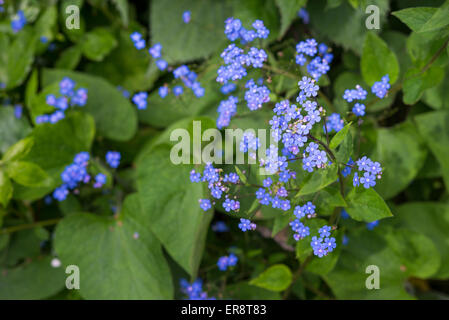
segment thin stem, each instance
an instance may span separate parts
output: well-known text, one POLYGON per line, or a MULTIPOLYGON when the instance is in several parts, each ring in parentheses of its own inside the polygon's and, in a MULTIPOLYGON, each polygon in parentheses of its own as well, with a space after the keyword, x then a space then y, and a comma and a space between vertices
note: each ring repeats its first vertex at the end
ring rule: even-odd
POLYGON ((63 218, 56 218, 54 219, 46 220, 32 223, 28 224, 24 224, 10 227, 0 230, 0 234, 8 234, 19 231, 33 228, 46 226, 56 224, 63 218))

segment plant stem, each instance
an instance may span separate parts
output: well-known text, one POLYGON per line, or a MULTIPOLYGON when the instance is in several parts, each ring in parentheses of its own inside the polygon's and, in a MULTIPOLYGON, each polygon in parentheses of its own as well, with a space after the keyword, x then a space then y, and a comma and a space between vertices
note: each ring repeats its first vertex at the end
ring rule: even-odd
POLYGON ((49 225, 57 224, 62 218, 56 218, 54 219, 46 220, 32 223, 28 224, 24 224, 10 227, 0 230, 0 234, 7 234, 23 230, 46 226, 49 225))

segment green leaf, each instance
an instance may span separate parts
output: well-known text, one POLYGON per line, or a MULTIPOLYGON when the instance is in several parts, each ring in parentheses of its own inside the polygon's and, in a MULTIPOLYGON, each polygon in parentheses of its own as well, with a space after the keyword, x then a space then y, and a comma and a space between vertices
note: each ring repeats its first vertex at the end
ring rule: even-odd
POLYGON ((314 202, 317 207, 317 211, 321 215, 327 216, 331 215, 336 207, 344 207, 348 206, 341 194, 339 187, 333 186, 329 186, 321 190, 317 196, 314 202))
POLYGON ((0 204, 1 204, 5 207, 7 206, 12 196, 13 192, 13 187, 11 182, 9 178, 3 170, 0 170, 0 204))
POLYGON ((9 163, 6 169, 9 176, 16 182, 22 185, 32 187, 40 187, 50 185, 52 183, 50 178, 44 170, 43 170, 37 165, 33 163, 24 161, 16 161, 9 163))
POLYGON ((190 183, 189 174, 193 166, 181 165, 174 165, 170 160, 170 150, 168 146, 161 145, 144 154, 137 164, 137 186, 142 208, 146 212, 151 223, 151 229, 175 261, 194 277, 197 271, 205 244, 205 239, 212 214, 206 213, 200 208, 198 200, 206 197, 203 187, 199 184, 190 183))
POLYGON ((413 181, 424 164, 427 154, 420 136, 417 132, 417 128, 410 122, 404 122, 392 128, 381 128, 376 131, 378 133, 376 150, 372 158, 381 163, 385 168, 381 179, 377 181, 376 189, 385 199, 389 199, 395 196, 409 185, 413 181))
MULTIPOLYGON (((424 271, 425 275, 437 279, 447 279, 449 276, 449 252, 447 249, 449 245, 449 239, 447 236, 447 230, 449 230, 449 206, 445 204, 433 202, 410 202, 396 208, 395 213, 395 218, 400 225, 417 233, 426 236, 432 240, 441 257, 441 264, 434 274, 430 274, 429 265, 424 271)), ((428 257, 421 260, 427 260, 430 264, 436 255, 432 254, 433 258, 428 257)), ((433 250, 433 246, 427 246, 429 255, 433 250)), ((409 252, 408 259, 414 259, 409 252)), ((420 271, 416 270, 417 276, 420 271)), ((423 245, 427 243, 426 240, 423 245)))
POLYGON ((2 161, 5 162, 18 160, 26 156, 30 151, 34 143, 34 141, 33 137, 28 137, 21 140, 20 140, 9 148, 7 150, 3 156, 2 161))
POLYGON ((9 89, 16 87, 22 83, 30 70, 33 61, 35 46, 37 41, 37 37, 34 34, 31 29, 25 28, 27 29, 22 30, 8 48, 7 55, 7 65, 6 69, 7 73, 7 77, 6 88, 9 89))
POLYGON ((232 15, 229 5, 223 1, 208 0, 196 1, 187 3, 181 0, 173 0, 169 2, 165 1, 152 1, 150 9, 150 19, 151 41, 152 45, 160 42, 163 47, 164 52, 170 53, 165 58, 170 64, 204 58, 215 52, 227 41, 223 31, 224 21, 232 15), (182 15, 185 10, 190 10, 192 22, 186 24, 183 22, 182 15))
POLYGON ((251 280, 249 284, 265 289, 277 292, 282 291, 288 288, 292 281, 292 274, 288 266, 281 264, 276 264, 278 265, 271 266, 257 277, 251 280))
POLYGON ((395 83, 399 74, 399 64, 395 53, 389 49, 387 45, 380 37, 370 31, 366 36, 363 46, 363 52, 361 60, 361 69, 362 75, 366 83, 371 86, 376 82, 381 80, 382 76, 389 75, 391 84, 395 83))
POLYGON ((242 171, 236 166, 234 166, 235 170, 243 184, 246 185, 248 185, 248 183, 246 175, 242 173, 242 171))
POLYGON ((375 30, 367 30, 365 23, 368 16, 365 12, 367 5, 376 5, 380 10, 380 28, 385 23, 389 8, 389 1, 385 0, 370 0, 364 1, 364 5, 355 9, 346 1, 340 1, 336 6, 326 7, 328 2, 324 0, 314 0, 308 2, 307 9, 310 15, 310 23, 313 30, 324 36, 329 41, 343 47, 348 50, 352 50, 361 56, 362 51, 361 42, 362 44, 367 33, 375 32, 375 30))
POLYGON ((445 3, 435 11, 431 18, 421 27, 420 32, 424 32, 433 31, 443 28, 449 25, 449 18, 448 20, 449 12, 449 1, 445 1, 445 3))
POLYGON ((26 107, 30 109, 33 100, 37 94, 39 84, 38 81, 39 81, 38 76, 38 69, 34 69, 28 81, 26 86, 25 97, 26 107))
POLYGON ((429 7, 415 7, 411 8, 408 8, 397 11, 392 12, 392 15, 396 16, 399 19, 409 27, 413 31, 419 32, 421 29, 437 10, 437 8, 429 7))
POLYGON ((89 151, 95 134, 95 128, 93 119, 90 115, 77 112, 70 114, 64 119, 55 124, 45 124, 39 125, 35 128, 30 136, 34 139, 34 144, 29 152, 23 159, 23 161, 31 162, 39 166, 53 178, 54 185, 42 188, 28 188, 16 186, 14 193, 14 198, 33 200, 41 197, 56 187, 61 183, 60 176, 66 165, 72 163, 75 155, 82 151, 89 151))
POLYGON ((330 287, 335 295, 338 299, 366 299, 370 300, 385 299, 409 299, 413 298, 405 291, 405 282, 409 274, 403 271, 401 259, 397 255, 387 244, 383 237, 384 231, 376 229, 371 232, 365 228, 362 228, 348 234, 348 243, 342 251, 338 262, 335 268, 329 273, 323 276, 324 280, 330 287), (379 268, 380 284, 380 290, 368 290, 366 286, 367 279, 372 273, 366 273, 367 267, 373 264, 379 268))
POLYGON ((306 6, 307 0, 276 0, 275 2, 279 9, 281 16, 281 27, 278 38, 281 38, 285 33, 294 19, 297 18, 297 14, 300 9, 306 6))
POLYGON ((337 132, 330 142, 329 147, 332 149, 336 149, 343 141, 348 133, 352 123, 351 122, 349 123, 343 127, 343 129, 337 132))
POLYGON ((59 57, 55 64, 55 68, 72 70, 76 68, 76 67, 80 61, 82 56, 82 51, 81 46, 77 45, 68 48, 63 51, 59 57))
POLYGON ((428 89, 424 92, 423 101, 428 105, 434 109, 441 110, 439 109, 444 109, 449 110, 449 72, 447 72, 442 82, 438 85, 428 89))
POLYGON ((125 97, 123 97, 122 93, 102 78, 97 77, 73 71, 53 69, 44 69, 42 76, 43 78, 43 85, 46 86, 56 82, 60 82, 64 77, 68 77, 88 88, 88 96, 87 103, 83 110, 91 114, 94 118, 98 134, 113 140, 124 141, 129 140, 135 133, 137 129, 137 118, 135 109, 125 97))
POLYGON ((346 210, 351 217, 355 220, 360 221, 371 222, 393 216, 389 208, 385 202, 379 194, 372 188, 366 189, 361 186, 352 189, 348 194, 346 198, 348 205, 346 210))
POLYGON ((14 109, 8 107, 0 106, 0 152, 4 153, 9 147, 18 141, 26 136, 32 130, 25 118, 17 119, 14 114, 14 109))
POLYGON ((432 152, 437 159, 442 168, 443 176, 447 191, 449 188, 449 150, 447 146, 449 145, 449 111, 436 111, 434 112, 425 113, 415 117, 415 121, 420 133, 426 142, 432 152))
POLYGON ((444 77, 444 70, 437 66, 432 66, 423 73, 417 68, 412 68, 407 71, 405 75, 405 80, 403 84, 403 101, 405 104, 412 105, 416 103, 422 96, 426 89, 432 88, 442 81, 444 77))
POLYGON ((52 256, 47 256, 43 258, 37 258, 32 261, 15 268, 4 270, 0 275, 0 299, 12 300, 16 299, 25 300, 34 300, 48 298, 64 288, 65 284, 65 274, 63 268, 55 268, 51 266, 52 256))
POLYGON ((85 34, 82 43, 82 51, 85 57, 91 60, 96 61, 102 61, 106 55, 108 55, 117 45, 117 41, 112 33, 108 29, 99 27, 85 34))
MULTIPOLYGON (((161 73, 154 62, 150 63, 150 56, 147 50, 137 50, 130 38, 129 31, 121 30, 117 37, 118 43, 117 47, 113 50, 100 62, 90 63, 86 68, 87 72, 107 79, 114 85, 119 85, 131 92, 136 91, 142 91, 150 89, 156 79, 161 73)), ((152 99, 150 96, 149 102, 151 103, 152 99)), ((170 107, 167 103, 166 107, 170 107)), ((147 108, 151 108, 150 104, 147 108)))
POLYGON ((64 265, 77 265, 80 269, 80 294, 86 299, 171 299, 173 295, 173 286, 169 267, 163 255, 160 244, 150 231, 151 221, 148 217, 148 213, 144 212, 140 206, 137 195, 133 194, 127 197, 124 202, 122 211, 118 219, 102 217, 87 213, 80 213, 69 215, 60 222, 56 228, 54 241, 55 249, 64 265))
POLYGON ((440 267, 441 263, 441 259, 440 254, 430 238, 420 233, 406 229, 396 229, 386 233, 386 239, 390 247, 400 258, 402 263, 406 268, 407 272, 419 278, 425 279, 434 275, 440 267))
POLYGON ((337 172, 338 169, 336 164, 334 163, 326 168, 314 170, 316 171, 307 175, 299 191, 295 197, 297 197, 313 193, 324 188, 330 184, 336 181, 338 177, 337 172))

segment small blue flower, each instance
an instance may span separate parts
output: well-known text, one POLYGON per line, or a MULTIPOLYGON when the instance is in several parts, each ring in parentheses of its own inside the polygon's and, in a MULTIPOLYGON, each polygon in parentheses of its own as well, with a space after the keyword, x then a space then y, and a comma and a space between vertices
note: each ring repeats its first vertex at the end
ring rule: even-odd
POLYGON ((210 210, 212 206, 211 203, 209 199, 201 199, 199 200, 200 206, 200 208, 204 210, 205 211, 210 210))
POLYGON ((190 22, 191 18, 191 13, 190 11, 186 11, 184 12, 183 13, 183 22, 187 24, 188 23, 190 22))
POLYGON ((179 95, 183 94, 183 87, 181 86, 174 86, 173 89, 173 93, 175 96, 179 96, 179 95))
POLYGON ((159 95, 161 98, 165 98, 168 94, 169 90, 167 86, 161 86, 158 90, 159 95))
POLYGON ((136 104, 138 109, 140 110, 148 108, 147 107, 147 102, 148 94, 145 92, 139 92, 133 96, 132 101, 136 104))
POLYGON ((108 151, 106 154, 106 161, 111 168, 116 168, 119 166, 121 158, 121 156, 120 152, 114 151, 108 151))

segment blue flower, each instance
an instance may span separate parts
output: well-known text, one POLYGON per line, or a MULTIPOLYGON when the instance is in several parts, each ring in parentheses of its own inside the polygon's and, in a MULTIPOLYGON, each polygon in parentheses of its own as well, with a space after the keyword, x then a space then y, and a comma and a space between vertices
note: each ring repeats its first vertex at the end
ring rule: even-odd
POLYGON ((20 9, 17 13, 17 14, 11 21, 11 26, 13 30, 14 33, 16 33, 22 29, 25 25, 27 21, 25 17, 24 12, 21 10, 20 9))
POLYGON ((362 183, 364 187, 365 188, 367 189, 376 185, 376 179, 375 175, 368 173, 370 172, 365 172, 363 176, 363 177, 360 178, 360 183, 362 183))
POLYGON ((121 156, 120 152, 114 151, 108 151, 106 154, 106 161, 111 168, 116 168, 119 166, 121 158, 121 156))
POLYGON ((212 225, 212 230, 215 232, 227 232, 229 231, 229 227, 227 226, 225 222, 221 221, 218 221, 212 225))
POLYGON ((166 69, 168 65, 168 63, 163 59, 159 59, 156 61, 156 65, 161 71, 166 69))
POLYGON ((182 94, 183 92, 183 87, 178 85, 179 86, 174 86, 173 89, 173 94, 176 96, 178 96, 182 94))
POLYGON ((133 97, 132 100, 139 110, 146 109, 147 107, 147 102, 148 94, 145 92, 138 92, 140 93, 136 93, 133 97))
POLYGON ((384 75, 386 76, 382 77, 381 81, 377 82, 374 83, 371 89, 372 93, 376 95, 378 97, 382 99, 383 98, 387 95, 389 88, 390 90, 390 86, 389 82, 390 80, 388 75, 384 75))
POLYGON ((256 226, 256 224, 251 222, 249 219, 247 219, 241 218, 238 227, 244 232, 248 231, 249 230, 255 230, 256 226))
POLYGON ((105 184, 107 179, 106 177, 107 176, 102 173, 100 173, 95 176, 95 182, 93 186, 95 188, 100 188, 105 184))
POLYGON ((158 92, 161 98, 165 98, 168 94, 169 90, 167 86, 161 86, 158 90, 158 92))
POLYGON ((200 206, 200 208, 204 210, 205 211, 210 210, 212 206, 211 203, 209 199, 201 199, 199 200, 200 206))
POLYGON ((155 59, 161 58, 161 53, 162 45, 159 43, 157 43, 150 47, 148 51, 149 51, 150 55, 155 59))
POLYGON ((191 19, 191 13, 190 11, 187 11, 183 12, 183 22, 185 23, 189 23, 191 19))
POLYGON ((365 114, 365 106, 364 104, 356 103, 355 104, 352 109, 352 112, 357 116, 364 116, 365 114))

